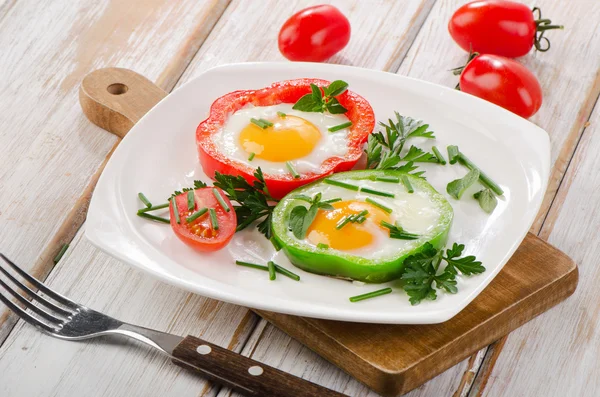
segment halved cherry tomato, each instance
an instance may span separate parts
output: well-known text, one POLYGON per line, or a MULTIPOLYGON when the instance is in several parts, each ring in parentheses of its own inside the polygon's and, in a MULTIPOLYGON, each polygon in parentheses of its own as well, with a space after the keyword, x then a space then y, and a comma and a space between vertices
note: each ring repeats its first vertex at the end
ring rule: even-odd
POLYGON ((468 3, 460 7, 451 17, 448 27, 450 33, 455 42, 466 51, 484 54, 492 54, 510 57, 519 57, 528 53, 534 44, 539 51, 546 51, 550 45, 548 39, 542 36, 545 30, 554 29, 563 29, 558 25, 552 25, 550 19, 542 19, 539 8, 530 9, 526 4, 504 0, 481 0, 468 3), (537 19, 534 19, 534 12, 538 12, 537 19))
POLYGON ((493 55, 477 55, 467 64, 460 76, 460 87, 461 91, 471 94, 498 105, 525 118, 529 118, 538 111, 542 103, 542 91, 539 83, 534 74, 521 64, 511 59, 493 55))
POLYGON ((293 15, 285 22, 280 31, 278 41, 280 52, 288 59, 294 61, 305 61, 320 62, 329 58, 344 48, 350 40, 350 34, 351 30, 349 21, 336 7, 329 5, 317 5, 302 10, 293 15))
POLYGON ((197 250, 204 252, 209 252, 219 250, 229 243, 235 232, 237 224, 237 219, 235 211, 231 203, 221 189, 209 187, 194 190, 194 206, 192 210, 188 210, 188 192, 176 196, 175 201, 179 214, 179 224, 175 215, 172 199, 170 202, 170 215, 171 227, 179 239, 189 246, 197 250), (212 224, 209 211, 191 222, 187 222, 187 218, 204 208, 214 209, 216 214, 217 224, 216 226, 212 224), (222 197, 227 206, 230 210, 228 211, 221 205, 215 195, 213 189, 222 197))
MULTIPOLYGON (((257 90, 236 91, 225 95, 217 99, 211 106, 209 117, 198 125, 196 136, 200 162, 206 175, 214 178, 215 172, 233 175, 240 175, 251 183, 255 180, 253 176, 255 169, 244 164, 231 159, 219 152, 212 139, 212 135, 218 133, 227 120, 229 115, 248 105, 259 106, 268 106, 284 103, 295 103, 303 96, 311 92, 310 83, 315 84, 320 87, 329 86, 329 81, 315 79, 298 79, 275 83, 268 87, 257 90)), ((333 173, 350 170, 358 161, 362 154, 362 147, 374 127, 375 121, 374 112, 367 100, 351 91, 346 91, 336 97, 342 106, 347 109, 345 115, 353 124, 348 135, 348 151, 343 157, 333 156, 323 162, 318 172, 304 173, 297 179, 290 175, 264 175, 266 183, 272 197, 278 200, 294 189, 333 173)))

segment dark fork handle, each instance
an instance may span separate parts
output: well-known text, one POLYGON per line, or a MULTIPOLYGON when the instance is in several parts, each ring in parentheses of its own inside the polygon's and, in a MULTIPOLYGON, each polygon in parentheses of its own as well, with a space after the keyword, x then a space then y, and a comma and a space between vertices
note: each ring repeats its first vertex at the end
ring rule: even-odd
POLYGON ((178 359, 174 363, 188 369, 196 370, 206 377, 217 383, 227 386, 247 396, 300 397, 339 397, 345 395, 323 387, 289 374, 208 342, 192 336, 187 336, 173 351, 173 356, 178 359))

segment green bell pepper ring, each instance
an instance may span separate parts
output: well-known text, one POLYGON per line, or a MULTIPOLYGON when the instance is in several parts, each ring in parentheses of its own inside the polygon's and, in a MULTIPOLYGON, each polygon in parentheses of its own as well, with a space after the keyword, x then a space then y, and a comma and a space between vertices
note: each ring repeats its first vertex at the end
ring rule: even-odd
MULTIPOLYGON (((327 183, 323 179, 304 186, 291 192, 280 201, 274 210, 272 219, 273 237, 280 246, 292 264, 306 271, 323 275, 372 283, 383 283, 400 277, 404 269, 403 263, 406 258, 421 251, 428 241, 436 249, 444 248, 453 219, 453 210, 448 201, 423 179, 393 170, 365 170, 338 173, 326 178, 335 183, 327 183), (402 192, 395 195, 409 194, 401 183, 396 185, 376 180, 395 178, 399 180, 401 176, 407 176, 414 190, 410 195, 419 194, 427 200, 429 205, 435 208, 439 214, 437 221, 426 233, 413 240, 401 240, 390 239, 389 243, 399 247, 393 254, 372 258, 365 257, 331 248, 323 244, 316 245, 305 239, 301 240, 295 237, 289 226, 289 216, 293 208, 299 205, 309 206, 308 202, 295 198, 300 195, 312 197, 318 192, 322 192, 322 201, 339 197, 340 189, 351 192, 352 200, 365 201, 367 197, 381 202, 381 197, 367 192, 377 189, 382 190, 382 183, 388 185, 387 192, 402 192), (357 186, 366 187, 365 191, 351 191, 340 186, 336 181, 357 186)), ((398 222, 403 223, 401 217, 398 222)))

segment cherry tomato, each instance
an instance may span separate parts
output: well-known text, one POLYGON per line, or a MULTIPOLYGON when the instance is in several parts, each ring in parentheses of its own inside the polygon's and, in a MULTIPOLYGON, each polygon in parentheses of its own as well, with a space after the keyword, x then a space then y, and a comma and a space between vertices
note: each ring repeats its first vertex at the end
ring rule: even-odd
POLYGON ((539 83, 534 74, 521 64, 511 59, 494 55, 478 55, 469 62, 462 72, 460 78, 460 89, 464 92, 471 94, 500 106, 512 112, 525 118, 529 118, 538 111, 542 103, 542 91, 539 83))
POLYGON ((280 52, 288 59, 292 61, 303 61, 320 62, 329 58, 344 48, 349 41, 351 29, 349 21, 337 8, 330 5, 318 5, 304 9, 293 15, 285 22, 279 33, 278 41, 280 52))
POLYGON ((539 51, 549 50, 550 44, 547 38, 542 36, 545 31, 551 29, 560 29, 564 27, 557 25, 552 25, 550 20, 541 18, 540 8, 529 9, 525 4, 503 0, 480 0, 468 3, 459 8, 451 17, 448 27, 450 33, 455 42, 466 51, 499 55, 509 57, 519 57, 528 53, 534 44, 539 51), (534 20, 534 12, 538 12, 538 18, 534 20))
POLYGON ((237 224, 237 219, 235 211, 230 202, 221 189, 209 187, 194 190, 194 206, 192 210, 188 210, 188 192, 176 196, 174 200, 179 213, 179 224, 174 211, 173 200, 170 201, 170 214, 171 226, 177 237, 187 245, 199 251, 208 252, 219 250, 229 243, 235 232, 237 224), (208 211, 193 221, 187 222, 188 218, 204 208, 214 209, 218 225, 214 225, 211 219, 210 211, 208 211), (215 194, 215 192, 221 196, 225 204, 230 210, 228 211, 221 205, 215 194))

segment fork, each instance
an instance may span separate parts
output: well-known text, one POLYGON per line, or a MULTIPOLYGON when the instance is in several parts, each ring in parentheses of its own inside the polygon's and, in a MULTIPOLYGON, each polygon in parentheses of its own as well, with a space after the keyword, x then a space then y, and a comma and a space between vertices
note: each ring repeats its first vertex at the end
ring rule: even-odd
POLYGON ((123 335, 145 343, 172 357, 174 363, 187 369, 194 370, 210 380, 249 396, 306 397, 331 397, 344 395, 294 376, 193 336, 182 337, 126 323, 77 303, 49 288, 23 270, 1 253, 0 257, 19 275, 44 294, 43 296, 25 285, 4 268, 0 260, 0 271, 15 285, 24 292, 24 297, 0 278, 0 284, 6 291, 29 310, 24 310, 0 291, 0 300, 21 318, 42 331, 54 337, 71 341, 78 341, 108 335, 123 335), (36 301, 40 305, 34 305, 29 299, 36 301))

